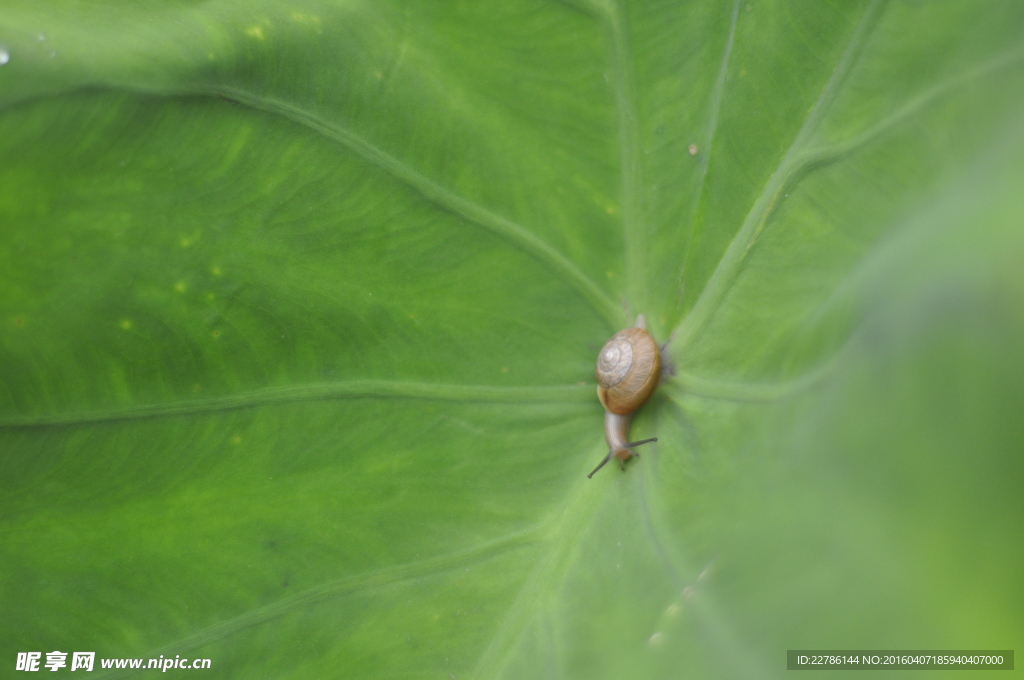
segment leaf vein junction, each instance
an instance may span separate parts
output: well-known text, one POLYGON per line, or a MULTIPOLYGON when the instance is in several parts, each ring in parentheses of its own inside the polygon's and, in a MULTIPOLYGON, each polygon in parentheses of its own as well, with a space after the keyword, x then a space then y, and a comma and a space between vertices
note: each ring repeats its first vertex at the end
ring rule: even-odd
POLYGON ((679 354, 696 338, 725 296, 739 273, 748 253, 758 238, 785 187, 804 170, 803 157, 804 148, 818 126, 881 13, 884 4, 883 0, 873 0, 854 31, 846 48, 796 137, 749 211, 742 224, 691 310, 676 328, 674 349, 679 354))

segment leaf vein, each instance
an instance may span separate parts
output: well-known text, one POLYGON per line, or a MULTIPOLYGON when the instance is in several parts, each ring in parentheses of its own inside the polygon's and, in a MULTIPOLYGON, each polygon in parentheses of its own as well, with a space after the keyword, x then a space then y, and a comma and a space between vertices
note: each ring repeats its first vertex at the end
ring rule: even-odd
MULTIPOLYGON (((471 676, 478 679, 498 677, 514 650, 516 643, 530 622, 542 609, 540 601, 550 583, 562 581, 580 543, 570 537, 580 535, 582 527, 592 520, 596 505, 606 498, 607 488, 586 478, 581 474, 580 479, 569 493, 567 500, 555 518, 544 523, 549 527, 544 541, 548 550, 539 556, 523 583, 514 601, 497 627, 489 645, 482 653, 471 676)), ((601 452, 606 451, 602 443, 601 452)))
MULTIPOLYGON (((537 541, 547 528, 541 525, 532 529, 457 553, 438 556, 414 562, 381 568, 339 579, 311 588, 301 593, 252 610, 180 640, 150 652, 146 658, 185 652, 219 640, 251 627, 279 618, 293 611, 357 592, 442 573, 462 565, 495 558, 507 552, 527 546, 537 541)), ((108 680, 133 674, 132 670, 126 669, 96 676, 108 680)))
POLYGON ((226 97, 253 108, 280 115, 317 132, 345 146, 367 161, 414 189, 433 203, 500 237, 544 264, 562 278, 589 302, 595 310, 615 328, 621 323, 622 315, 615 303, 595 282, 580 270, 565 256, 549 244, 522 226, 475 203, 443 187, 400 160, 390 155, 343 127, 327 122, 312 114, 288 103, 254 95, 245 91, 226 87, 198 88, 197 93, 226 97))
POLYGON ((749 211, 742 224, 691 310, 676 328, 674 349, 679 354, 691 343, 706 324, 733 284, 750 250, 760 235, 768 218, 784 189, 795 175, 803 171, 805 167, 801 161, 805 145, 816 129, 851 67, 883 8, 884 0, 873 0, 859 22, 837 64, 797 135, 749 211))
POLYGON ((822 165, 842 158, 877 139, 945 95, 976 80, 1018 63, 1024 59, 1024 51, 1017 49, 1006 52, 937 84, 921 93, 892 113, 860 133, 845 140, 806 151, 801 161, 804 166, 822 165))
POLYGON ((619 143, 620 149, 622 221, 627 289, 627 297, 636 304, 643 305, 643 300, 636 298, 642 291, 640 277, 644 269, 642 259, 647 251, 639 189, 642 185, 642 175, 639 156, 639 134, 633 76, 633 64, 623 0, 616 0, 606 14, 610 33, 611 61, 614 71, 614 89, 619 126, 619 143))
POLYGON ((711 155, 717 134, 717 129, 724 98, 725 85, 738 22, 739 10, 742 0, 736 0, 733 7, 729 30, 714 87, 712 93, 712 101, 707 134, 704 144, 704 160, 702 164, 700 178, 690 216, 690 226, 686 245, 681 258, 682 265, 679 275, 679 289, 682 290, 686 264, 689 260, 694 239, 694 224, 700 209, 701 199, 707 189, 707 178, 710 167, 711 155))
POLYGON ((590 386, 509 387, 481 385, 464 385, 381 380, 351 380, 331 383, 310 384, 265 388, 211 399, 132 406, 103 411, 31 416, 17 416, 0 419, 0 429, 52 427, 162 417, 184 416, 212 412, 234 410, 297 402, 340 399, 381 398, 396 398, 461 402, 565 404, 592 404, 594 389, 590 386))

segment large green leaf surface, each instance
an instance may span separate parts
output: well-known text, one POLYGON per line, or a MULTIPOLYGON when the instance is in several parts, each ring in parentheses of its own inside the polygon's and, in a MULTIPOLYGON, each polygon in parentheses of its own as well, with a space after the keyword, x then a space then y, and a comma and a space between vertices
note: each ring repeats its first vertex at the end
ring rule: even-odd
POLYGON ((209 657, 208 678, 782 678, 788 648, 1024 649, 1024 4, 1004 2, 653 1, 221 0, 2 0, 0 33, 0 676, 9 677, 18 651, 95 651, 98 658, 209 657), (592 370, 598 347, 641 312, 665 350, 670 373, 633 423, 633 437, 658 436, 623 473, 611 466, 585 477, 606 451, 592 370))

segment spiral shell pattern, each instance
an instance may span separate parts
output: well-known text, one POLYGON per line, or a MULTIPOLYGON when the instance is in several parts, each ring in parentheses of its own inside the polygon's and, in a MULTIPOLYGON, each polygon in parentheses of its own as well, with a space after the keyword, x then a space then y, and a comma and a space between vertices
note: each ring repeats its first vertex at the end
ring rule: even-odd
POLYGON ((609 341, 602 349, 599 355, 596 371, 597 379, 602 386, 609 388, 620 383, 626 377, 633 360, 633 345, 626 339, 621 337, 622 331, 609 341))

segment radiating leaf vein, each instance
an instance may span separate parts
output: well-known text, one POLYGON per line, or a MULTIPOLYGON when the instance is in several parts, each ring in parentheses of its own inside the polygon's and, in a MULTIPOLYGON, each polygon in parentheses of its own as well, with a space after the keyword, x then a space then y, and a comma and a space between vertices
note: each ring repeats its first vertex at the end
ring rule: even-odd
POLYGON ((423 383, 404 381, 370 380, 352 380, 327 383, 297 385, 260 389, 209 399, 159 404, 142 405, 91 412, 13 417, 0 420, 0 428, 26 428, 59 426, 161 417, 184 416, 201 413, 249 408, 294 402, 337 399, 378 398, 398 398, 463 402, 511 403, 539 403, 564 406, 594 403, 593 386, 516 387, 423 383))
MULTIPOLYGON (((300 609, 357 592, 391 585, 412 579, 421 578, 450 571, 467 564, 476 564, 499 556, 510 551, 523 548, 537 542, 548 529, 544 524, 535 528, 456 553, 432 557, 424 560, 377 569, 339 579, 316 586, 298 594, 250 611, 148 653, 145 658, 155 658, 161 655, 169 656, 192 650, 300 609)), ((96 676, 105 680, 132 675, 133 670, 125 669, 96 676)))
POLYGON ((227 87, 201 88, 200 93, 227 97, 257 109, 281 115, 344 145, 364 159, 416 190, 430 201, 505 239, 509 243, 540 261, 583 296, 612 327, 618 327, 622 321, 622 313, 610 296, 566 257, 549 244, 522 226, 479 205, 447 189, 343 127, 327 122, 292 104, 254 95, 245 91, 227 87))
POLYGON ((696 337, 714 313, 735 280, 750 249, 756 241, 782 192, 794 176, 803 171, 802 156, 806 143, 810 139, 835 96, 838 87, 843 82, 878 18, 884 5, 883 0, 874 0, 861 18, 833 72, 792 143, 751 208, 738 231, 691 310, 676 329, 673 348, 679 356, 696 337))

